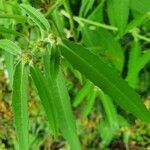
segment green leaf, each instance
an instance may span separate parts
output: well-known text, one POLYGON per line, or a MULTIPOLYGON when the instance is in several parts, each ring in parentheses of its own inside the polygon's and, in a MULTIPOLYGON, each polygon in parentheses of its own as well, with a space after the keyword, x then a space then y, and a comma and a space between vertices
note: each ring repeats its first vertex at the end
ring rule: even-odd
POLYGON ((65 36, 64 31, 65 25, 64 27, 65 23, 62 16, 61 15, 59 11, 60 10, 55 9, 52 13, 51 15, 53 20, 54 26, 58 29, 56 31, 58 32, 55 32, 59 35, 60 33, 61 37, 64 37, 65 36))
POLYGON ((118 118, 120 127, 129 127, 129 123, 128 123, 126 118, 118 114, 118 118))
POLYGON ((56 46, 57 47, 52 47, 50 57, 50 66, 51 70, 50 68, 51 74, 54 78, 55 77, 57 76, 59 70, 60 58, 60 52, 58 47, 56 46))
POLYGON ((13 82, 12 104, 12 106, 14 117, 14 123, 17 135, 19 142, 19 144, 20 150, 27 150, 29 149, 28 140, 29 140, 28 137, 28 113, 27 96, 28 78, 28 68, 24 63, 20 62, 16 65, 13 82))
POLYGON ((130 0, 108 0, 107 4, 108 6, 108 16, 111 24, 118 27, 120 35, 122 35, 123 34, 128 21, 129 12, 130 0))
POLYGON ((131 6, 130 4, 131 9, 132 9, 138 12, 143 14, 150 11, 150 6, 149 8, 150 4, 150 1, 148 0, 141 0, 143 1, 139 0, 131 0, 131 6))
POLYGON ((126 79, 130 86, 134 87, 132 88, 136 88, 136 87, 138 83, 138 76, 140 72, 144 67, 146 64, 150 62, 150 50, 146 50, 144 54, 141 54, 141 46, 138 40, 137 42, 136 39, 132 44, 132 46, 129 57, 128 68, 128 73, 126 79))
POLYGON ((22 4, 20 5, 21 7, 29 16, 40 29, 44 29, 43 30, 48 32, 50 28, 50 24, 49 23, 42 13, 41 13, 31 6, 26 4, 22 4))
POLYGON ((50 55, 46 54, 48 55, 44 56, 44 67, 45 73, 47 80, 48 85, 51 92, 51 101, 54 101, 56 109, 57 109, 57 114, 59 126, 62 133, 65 138, 69 143, 70 144, 72 149, 75 150, 80 150, 80 145, 78 137, 77 138, 75 123, 73 115, 71 110, 71 106, 68 93, 66 88, 66 84, 63 75, 59 69, 58 74, 57 76, 53 76, 51 73, 50 60, 50 55))
POLYGON ((107 95, 106 95, 100 88, 98 93, 103 106, 105 111, 107 120, 110 127, 114 129, 115 132, 116 128, 117 130, 119 126, 118 117, 117 111, 114 104, 113 103, 111 98, 107 95))
POLYGON ((57 137, 58 133, 58 122, 56 109, 54 101, 56 100, 52 97, 52 94, 50 90, 49 89, 49 85, 45 77, 39 69, 35 67, 31 67, 31 76, 34 82, 38 92, 38 94, 42 102, 42 104, 43 106, 48 119, 51 130, 55 137, 57 137))
POLYGON ((4 14, 0 14, 0 18, 8 19, 12 19, 17 20, 17 21, 23 23, 21 22, 25 22, 27 18, 23 16, 18 15, 4 14))
POLYGON ((7 52, 4 52, 5 61, 7 72, 8 70, 8 74, 10 86, 12 89, 13 81, 14 67, 14 56, 7 52))
POLYGON ((128 64, 128 73, 126 79, 130 86, 132 86, 134 88, 136 87, 138 80, 138 76, 139 70, 136 68, 138 68, 137 65, 138 62, 140 57, 141 57, 141 46, 139 42, 138 41, 134 40, 132 44, 132 46, 130 52, 128 64))
POLYGON ((97 88, 93 85, 90 90, 88 94, 87 93, 86 103, 83 108, 83 116, 86 117, 89 115, 94 105, 97 94, 97 88))
POLYGON ((81 87, 81 91, 80 89, 79 91, 76 95, 74 100, 73 101, 73 106, 76 107, 84 100, 84 98, 88 93, 89 92, 92 85, 91 82, 87 81, 86 82, 82 88, 81 87))
POLYGON ((53 92, 53 96, 55 96, 55 100, 58 113, 58 117, 60 129, 62 133, 65 138, 69 143, 71 147, 72 150, 80 150, 80 144, 79 140, 77 136, 75 124, 74 118, 72 113, 70 101, 66 86, 66 84, 63 75, 60 70, 60 73, 59 71, 58 76, 56 82, 54 83, 56 88, 57 89, 53 92), (57 93, 54 93, 55 92, 57 93))
POLYGON ((138 63, 137 61, 137 66, 139 69, 138 68, 139 71, 144 68, 145 65, 150 62, 150 48, 149 50, 147 50, 143 53, 145 54, 142 54, 141 58, 140 56, 138 63))
POLYGON ((0 25, 0 34, 8 34, 12 35, 21 36, 23 37, 24 36, 20 33, 11 29, 5 28, 5 27, 0 25))
POLYGON ((45 73, 47 77, 50 75, 54 78, 57 76, 59 70, 60 60, 60 54, 59 47, 55 46, 51 47, 49 44, 47 47, 47 51, 45 55, 44 54, 44 59, 43 59, 45 66, 44 65, 45 69, 45 73))
POLYGON ((90 30, 88 27, 84 27, 82 31, 83 38, 82 41, 83 45, 84 45, 90 49, 90 50, 94 51, 99 54, 107 61, 112 63, 117 69, 121 71, 123 67, 124 61, 123 48, 122 50, 121 46, 118 41, 114 38, 112 34, 106 30, 98 28, 94 30, 90 30))
POLYGON ((99 129, 98 127, 100 135, 102 139, 102 144, 101 142, 102 147, 104 147, 108 145, 109 145, 112 140, 114 136, 114 129, 113 128, 109 126, 108 122, 104 121, 106 120, 101 120, 100 124, 99 125, 99 129))
POLYGON ((11 41, 6 39, 2 39, 1 41, 0 39, 0 48, 5 50, 6 51, 14 55, 18 55, 21 54, 21 50, 20 47, 19 47, 14 43, 11 41))
POLYGON ((126 33, 131 31, 133 29, 145 23, 145 22, 150 20, 150 12, 147 13, 143 15, 143 14, 138 16, 129 23, 126 28, 126 33))
POLYGON ((84 17, 88 14, 89 11, 92 7, 94 3, 94 0, 89 0, 91 1, 87 0, 82 0, 82 2, 79 13, 79 16, 84 17))
POLYGON ((99 21, 101 23, 103 20, 103 8, 105 0, 102 0, 99 4, 88 17, 88 19, 95 21, 99 21))
POLYGON ((125 110, 131 113, 142 120, 148 122, 150 122, 150 113, 142 102, 139 96, 119 75, 116 71, 115 68, 111 67, 104 62, 97 56, 91 52, 87 49, 78 44, 76 44, 67 40, 63 41, 60 46, 62 54, 74 67, 74 68, 78 70, 96 85, 100 88, 114 100, 115 100, 117 104, 123 108, 125 110))

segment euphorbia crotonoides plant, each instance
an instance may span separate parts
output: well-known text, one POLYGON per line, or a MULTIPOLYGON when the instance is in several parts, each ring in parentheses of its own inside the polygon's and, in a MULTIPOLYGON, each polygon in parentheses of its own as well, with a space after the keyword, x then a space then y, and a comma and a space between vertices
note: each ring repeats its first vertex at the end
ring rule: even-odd
MULTIPOLYGON (((59 131, 68 142, 73 150, 81 150, 79 139, 77 135, 75 122, 72 111, 68 92, 66 86, 62 62, 66 61, 70 65, 77 70, 86 78, 87 82, 79 94, 73 106, 77 106, 80 102, 79 97, 84 97, 82 93, 88 93, 89 90, 93 94, 88 97, 89 102, 85 110, 84 115, 86 116, 94 103, 94 99, 98 96, 100 96, 108 118, 109 123, 113 126, 115 121, 116 125, 118 115, 111 100, 114 100, 116 104, 127 112, 132 114, 136 117, 146 122, 150 122, 150 113, 146 108, 139 96, 127 83, 132 75, 130 76, 131 68, 126 82, 120 75, 123 65, 124 55, 123 57, 122 48, 116 39, 124 35, 125 33, 129 32, 133 25, 132 23, 126 29, 127 20, 129 9, 129 0, 124 1, 122 0, 123 5, 124 14, 120 14, 121 6, 117 4, 116 0, 114 0, 108 4, 108 16, 110 22, 114 22, 115 27, 95 22, 91 20, 97 15, 93 15, 103 6, 104 1, 100 3, 94 12, 87 19, 72 16, 71 9, 66 1, 58 3, 58 0, 49 11, 44 15, 30 5, 24 4, 18 5, 16 2, 17 9, 20 15, 14 15, 14 19, 21 19, 24 29, 27 23, 31 24, 30 33, 24 32, 24 34, 3 27, 3 32, 8 32, 18 37, 9 39, 4 38, 0 40, 0 48, 5 51, 3 52, 16 61, 12 61, 10 65, 13 67, 14 63, 14 69, 8 67, 10 86, 12 89, 12 106, 14 117, 14 122, 20 150, 29 150, 29 142, 28 133, 29 129, 28 124, 29 121, 28 112, 27 92, 29 84, 28 85, 30 76, 36 88, 45 112, 48 120, 51 133, 57 139, 59 131), (95 41, 100 38, 101 46, 110 50, 113 57, 121 57, 119 63, 114 61, 113 60, 112 65, 107 61, 97 55, 92 50, 92 41, 96 46, 99 42, 95 41), (68 17, 71 29, 68 31, 68 36, 72 34, 73 37, 71 41, 64 35, 64 27, 61 23, 60 14, 68 17), (80 34, 76 33, 74 29, 74 21, 79 22, 78 31, 81 32, 83 38, 82 42, 78 43, 80 34), (113 17, 112 9, 111 5, 115 6, 115 10, 117 14, 118 20, 113 17), (115 40, 108 30, 112 30, 119 34, 115 40), (88 24, 96 26, 97 31, 89 30, 88 24), (59 5, 63 5, 67 12, 58 10, 59 5), (35 37, 35 32, 31 30, 36 30, 38 34, 35 37), (23 47, 22 41, 26 42, 23 47), (92 39, 93 36, 97 37, 92 39), (91 39, 91 43, 88 40, 91 39)), ((83 15, 80 11, 80 15, 84 17, 86 14, 83 15)), ((133 48, 136 46, 136 38, 133 48)), ((130 86, 134 85, 129 82, 130 86)), ((140 70, 138 68, 137 74, 140 70)))

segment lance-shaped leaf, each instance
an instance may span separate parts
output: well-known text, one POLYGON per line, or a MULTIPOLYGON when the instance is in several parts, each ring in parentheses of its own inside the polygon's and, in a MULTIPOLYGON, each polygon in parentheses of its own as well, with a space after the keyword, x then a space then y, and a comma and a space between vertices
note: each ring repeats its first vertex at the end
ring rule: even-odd
POLYGON ((102 139, 102 144, 101 142, 102 147, 106 147, 105 146, 109 145, 112 140, 114 136, 114 132, 113 128, 109 126, 108 122, 104 120, 101 120, 101 121, 98 128, 99 132, 100 135, 102 139))
POLYGON ((123 51, 121 46, 119 42, 115 39, 111 33, 106 30, 98 28, 95 30, 90 30, 89 28, 85 27, 84 27, 82 31, 83 40, 82 38, 82 40, 83 44, 91 50, 92 50, 96 53, 100 53, 108 62, 112 62, 112 64, 116 66, 117 69, 121 71, 123 67, 124 59, 123 51))
POLYGON ((127 24, 129 12, 130 0, 108 0, 108 16, 110 21, 112 25, 114 25, 118 27, 119 31, 120 34, 124 34, 123 33, 127 24))
POLYGON ((135 16, 135 20, 134 18, 127 26, 126 29, 126 33, 131 31, 133 29, 139 26, 144 24, 146 22, 150 20, 150 12, 145 13, 143 16, 143 14, 136 17, 135 16))
POLYGON ((103 91, 115 100, 118 105, 119 105, 125 110, 133 114, 137 117, 144 121, 150 122, 150 113, 146 108, 142 102, 139 96, 119 75, 115 69, 116 68, 111 67, 108 65, 97 56, 91 52, 89 50, 78 44, 76 44, 67 40, 64 40, 60 47, 62 54, 74 67, 74 68, 78 70, 96 85, 100 87, 103 91))
POLYGON ((53 99, 52 94, 49 88, 48 83, 45 77, 39 69, 34 67, 31 67, 31 76, 34 82, 38 92, 40 98, 48 119, 50 127, 55 137, 57 137, 58 133, 58 129, 57 116, 56 108, 54 102, 54 97, 53 99))
POLYGON ((139 69, 137 63, 138 65, 139 59, 141 56, 141 46, 139 42, 135 40, 134 40, 132 44, 132 46, 130 52, 128 64, 128 71, 126 79, 128 83, 131 87, 135 88, 138 82, 138 77, 139 69))
POLYGON ((87 117, 90 113, 94 105, 97 94, 97 89, 93 84, 87 96, 86 102, 87 101, 83 108, 83 113, 82 113, 84 117, 87 117))
POLYGON ((104 109, 105 111, 107 120, 110 127, 113 128, 114 132, 117 128, 118 130, 119 125, 118 120, 118 116, 117 111, 110 97, 104 93, 101 89, 97 89, 100 91, 98 93, 104 109))
POLYGON ((143 1, 137 0, 131 0, 130 6, 132 10, 134 10, 142 14, 143 14, 150 11, 150 7, 149 7, 150 5, 150 1, 148 0, 141 0, 143 1))
POLYGON ((130 86, 133 86, 131 87, 136 88, 137 85, 139 80, 138 77, 138 76, 140 72, 144 67, 146 64, 150 62, 150 50, 146 50, 144 54, 141 54, 141 46, 139 42, 140 41, 135 41, 137 40, 133 41, 132 46, 129 57, 128 68, 128 73, 126 79, 130 86))
POLYGON ((27 96, 28 78, 28 67, 23 63, 21 62, 17 64, 15 69, 13 83, 12 103, 13 112, 14 116, 14 123, 18 139, 19 143, 20 150, 27 150, 29 149, 28 140, 28 113, 27 96))
POLYGON ((6 68, 8 73, 9 83, 11 88, 12 88, 13 82, 14 66, 14 56, 7 52, 4 52, 5 60, 6 68))
POLYGON ((38 25, 39 28, 44 30, 45 31, 49 31, 50 27, 50 25, 46 18, 44 17, 42 13, 41 13, 31 6, 26 4, 21 4, 21 8, 27 13, 32 20, 32 22, 33 20, 35 24, 38 25))
POLYGON ((11 35, 22 36, 23 38, 23 34, 20 33, 16 31, 5 27, 0 25, 0 34, 6 34, 11 35))
MULTIPOLYGON (((50 60, 51 62, 49 55, 47 55, 43 57, 44 61, 44 67, 45 73, 47 80, 48 85, 51 92, 51 97, 50 101, 54 101, 56 109, 57 109, 57 115, 58 119, 59 127, 64 137, 68 142, 73 150, 80 150, 80 145, 76 132, 75 123, 71 109, 71 105, 69 101, 69 96, 66 87, 65 81, 63 75, 59 68, 57 76, 53 76, 52 72, 51 71, 50 60)), ((57 69, 56 67, 55 69, 57 69)))
POLYGON ((79 91, 76 95, 73 103, 73 106, 76 107, 83 101, 86 96, 90 91, 91 86, 92 86, 91 82, 90 82, 87 80, 85 84, 79 91))
POLYGON ((80 150, 80 143, 76 133, 75 123, 72 112, 71 107, 71 105, 69 101, 69 96, 67 90, 65 81, 63 75, 60 70, 60 72, 58 74, 56 82, 53 79, 51 83, 52 85, 52 82, 55 86, 55 89, 52 90, 56 90, 53 92, 53 96, 55 96, 56 108, 57 106, 58 117, 60 129, 63 135, 70 145, 72 150, 80 150))
POLYGON ((14 43, 11 41, 6 39, 2 39, 1 41, 0 39, 0 48, 5 50, 6 51, 14 55, 18 55, 21 54, 21 50, 20 47, 19 47, 14 43))
POLYGON ((22 22, 26 21, 27 18, 23 16, 18 15, 14 15, 4 14, 0 14, 0 18, 12 19, 17 20, 17 21, 22 23, 22 22))
POLYGON ((92 7, 94 3, 94 0, 88 1, 90 0, 82 0, 82 3, 80 9, 79 16, 85 17, 88 13, 89 11, 92 7))

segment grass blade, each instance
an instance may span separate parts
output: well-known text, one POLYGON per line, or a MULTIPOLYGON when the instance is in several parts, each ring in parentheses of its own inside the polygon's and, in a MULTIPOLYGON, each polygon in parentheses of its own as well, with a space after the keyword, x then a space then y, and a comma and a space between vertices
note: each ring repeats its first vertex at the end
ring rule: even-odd
POLYGON ((14 123, 18 139, 19 143, 20 150, 27 150, 29 149, 28 140, 28 112, 27 97, 28 73, 28 69, 26 65, 21 62, 19 63, 18 63, 15 69, 13 84, 12 102, 12 106, 14 115, 14 123))
POLYGON ((11 41, 6 39, 2 39, 1 41, 0 39, 0 48, 5 50, 6 51, 14 55, 18 55, 21 54, 21 50, 20 47, 19 47, 14 43, 11 41))
POLYGON ((115 101, 119 105, 125 110, 131 113, 137 117, 144 121, 150 122, 150 113, 146 108, 142 102, 140 98, 132 88, 117 74, 116 70, 108 65, 104 62, 97 56, 95 55, 91 52, 80 45, 74 43, 67 40, 64 40, 62 44, 60 45, 61 51, 64 57, 78 70, 96 85, 98 86, 115 101))

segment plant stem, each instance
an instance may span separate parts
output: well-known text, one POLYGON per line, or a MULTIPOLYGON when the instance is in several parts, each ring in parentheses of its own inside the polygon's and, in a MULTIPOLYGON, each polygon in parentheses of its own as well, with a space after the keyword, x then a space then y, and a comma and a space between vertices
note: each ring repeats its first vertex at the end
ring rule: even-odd
POLYGON ((148 38, 139 34, 135 34, 135 36, 139 39, 143 40, 147 42, 150 42, 150 38, 148 38))
MULTIPOLYGON (((104 24, 90 20, 75 16, 74 15, 73 19, 82 26, 84 26, 84 23, 90 24, 95 26, 104 28, 109 30, 118 31, 118 28, 104 24)), ((65 17, 70 18, 68 13, 63 10, 61 12, 65 17)))

